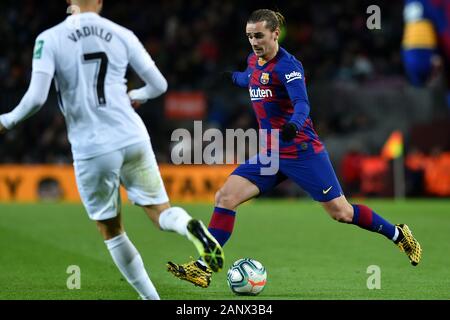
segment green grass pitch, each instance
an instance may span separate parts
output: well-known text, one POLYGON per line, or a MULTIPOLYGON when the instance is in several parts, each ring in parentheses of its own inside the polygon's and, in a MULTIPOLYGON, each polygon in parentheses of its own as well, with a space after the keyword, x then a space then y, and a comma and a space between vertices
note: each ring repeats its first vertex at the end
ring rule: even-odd
MULTIPOLYGON (((177 279, 166 271, 165 261, 184 262, 197 254, 192 244, 177 234, 161 232, 154 228, 141 209, 124 205, 123 215, 127 233, 142 255, 146 267, 162 299, 180 300, 277 299, 450 299, 450 200, 409 200, 405 202, 374 200, 364 202, 392 223, 407 223, 421 243, 424 250, 422 264, 412 268, 405 254, 382 236, 351 225, 340 224, 330 219, 318 204, 304 200, 292 201, 258 200, 242 206, 239 210, 233 236, 225 247, 226 268, 240 257, 251 257, 263 263, 268 271, 268 284, 260 296, 248 298, 233 296, 226 283, 226 270, 214 275, 210 288, 202 289, 177 279), (372 265, 379 266, 381 271, 381 289, 368 290, 367 285, 367 268, 372 265)), ((105 300, 115 299, 132 300, 137 299, 137 294, 122 278, 112 261, 100 236, 80 205, 49 204, 19 205, 0 205, 0 299, 72 299, 105 300), (81 272, 81 290, 69 290, 65 284, 70 275, 65 272, 70 265, 79 265, 81 272)), ((212 204, 192 204, 183 206, 194 216, 209 222, 212 204)))

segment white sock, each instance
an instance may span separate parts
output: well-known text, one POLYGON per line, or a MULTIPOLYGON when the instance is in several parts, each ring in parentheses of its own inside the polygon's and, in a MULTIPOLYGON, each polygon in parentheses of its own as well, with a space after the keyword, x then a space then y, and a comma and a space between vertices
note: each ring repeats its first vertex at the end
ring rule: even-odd
POLYGON ((121 272, 122 274, 138 293, 143 300, 160 300, 160 298, 146 271, 141 257, 139 253, 127 236, 125 233, 105 242, 115 263, 121 272))
POLYGON ((193 218, 183 209, 178 207, 172 207, 162 212, 159 218, 159 223, 162 230, 167 231, 172 231, 184 236, 188 236, 187 226, 188 222, 193 218))
POLYGON ((395 227, 395 233, 393 239, 392 237, 392 241, 394 241, 394 243, 397 239, 399 235, 399 232, 398 227, 395 227))

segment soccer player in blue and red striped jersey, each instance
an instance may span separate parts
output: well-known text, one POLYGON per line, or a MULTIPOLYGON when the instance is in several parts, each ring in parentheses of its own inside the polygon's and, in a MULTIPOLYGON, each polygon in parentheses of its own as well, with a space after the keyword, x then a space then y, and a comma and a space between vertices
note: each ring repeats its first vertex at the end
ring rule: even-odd
MULTIPOLYGON (((254 11, 246 23, 246 34, 253 50, 247 59, 248 67, 244 72, 234 72, 229 74, 229 78, 236 86, 248 89, 260 129, 279 130, 279 170, 276 174, 267 175, 262 173, 263 164, 249 161, 239 166, 231 175, 217 194, 214 212, 208 229, 222 246, 228 241, 233 230, 237 206, 270 190, 286 179, 291 179, 311 195, 313 199, 321 203, 330 216, 340 222, 356 225, 364 229, 382 234, 405 251, 413 265, 417 265, 421 257, 421 247, 405 224, 394 225, 384 219, 365 205, 348 203, 343 193, 330 161, 327 151, 314 129, 310 115, 310 106, 306 88, 304 70, 302 65, 297 59, 278 44, 280 29, 284 22, 284 17, 279 13, 265 9, 254 11)), ((211 280, 211 273, 199 260, 180 265, 169 261, 168 266, 169 271, 179 278, 193 283, 198 286, 207 287, 211 280)), ((267 148, 272 152, 278 141, 267 140, 267 148)))

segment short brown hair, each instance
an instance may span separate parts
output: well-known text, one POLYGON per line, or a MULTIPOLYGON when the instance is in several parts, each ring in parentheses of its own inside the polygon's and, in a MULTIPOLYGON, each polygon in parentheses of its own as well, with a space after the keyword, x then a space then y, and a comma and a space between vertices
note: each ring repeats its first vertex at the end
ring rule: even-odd
POLYGON ((266 24, 267 28, 271 30, 272 32, 276 30, 276 28, 280 28, 281 29, 285 24, 285 19, 283 15, 279 12, 276 12, 272 10, 268 9, 259 9, 252 12, 252 13, 249 18, 248 17, 247 23, 254 23, 259 22, 266 21, 266 24))

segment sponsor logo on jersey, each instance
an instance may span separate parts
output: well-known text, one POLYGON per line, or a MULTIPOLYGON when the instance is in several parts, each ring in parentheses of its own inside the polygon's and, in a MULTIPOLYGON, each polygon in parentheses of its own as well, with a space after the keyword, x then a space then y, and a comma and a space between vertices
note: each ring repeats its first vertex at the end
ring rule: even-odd
POLYGON ((260 79, 261 84, 266 85, 269 83, 270 79, 270 74, 268 73, 262 73, 260 79))
POLYGON ((285 79, 286 77, 287 83, 288 83, 295 80, 301 80, 303 78, 301 73, 297 71, 292 71, 291 73, 287 74, 285 74, 285 79))
POLYGON ((252 101, 257 101, 262 100, 265 98, 269 98, 273 97, 273 94, 271 90, 269 89, 262 89, 258 87, 259 88, 249 88, 249 90, 250 96, 252 101))

